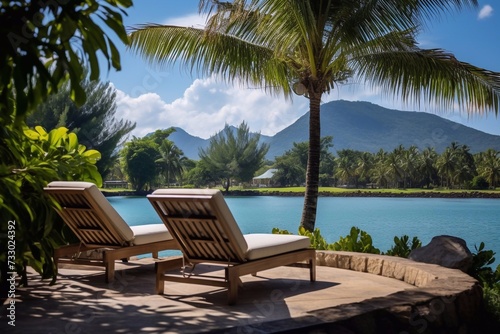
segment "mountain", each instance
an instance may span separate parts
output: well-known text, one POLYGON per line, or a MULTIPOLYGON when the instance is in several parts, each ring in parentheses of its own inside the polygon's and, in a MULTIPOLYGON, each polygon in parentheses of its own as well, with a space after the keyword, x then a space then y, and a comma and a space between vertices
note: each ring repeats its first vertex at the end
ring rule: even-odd
MULTIPOLYGON (((374 153, 381 149, 391 151, 401 144, 407 148, 414 145, 421 149, 428 147, 434 147, 439 154, 453 141, 468 145, 473 153, 492 148, 500 151, 500 136, 491 135, 429 113, 421 112, 392 110, 367 102, 332 101, 321 106, 321 136, 333 136, 333 152, 344 149, 350 149, 374 153)), ((271 160, 293 147, 293 142, 299 142, 308 141, 309 111, 295 122, 273 136, 261 136, 261 141, 270 144, 270 149, 266 157, 271 160)), ((184 130, 177 127, 177 131, 170 135, 169 139, 175 142, 178 147, 182 149, 187 157, 198 160, 198 147, 206 148, 210 141, 187 134, 184 130)))

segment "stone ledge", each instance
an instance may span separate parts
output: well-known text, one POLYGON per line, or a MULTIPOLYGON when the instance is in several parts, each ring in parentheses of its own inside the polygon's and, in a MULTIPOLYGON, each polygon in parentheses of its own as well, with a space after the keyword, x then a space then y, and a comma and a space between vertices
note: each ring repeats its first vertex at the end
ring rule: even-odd
POLYGON ((381 255, 350 252, 322 251, 317 251, 317 265, 332 267, 378 275, 400 280, 416 287, 416 289, 410 289, 381 298, 370 299, 363 302, 351 305, 339 306, 317 311, 310 314, 317 319, 314 328, 330 331, 344 331, 348 333, 384 333, 388 331, 404 331, 410 333, 461 332, 471 332, 481 317, 482 307, 482 290, 477 280, 459 270, 446 268, 437 265, 416 262, 408 259, 381 255))

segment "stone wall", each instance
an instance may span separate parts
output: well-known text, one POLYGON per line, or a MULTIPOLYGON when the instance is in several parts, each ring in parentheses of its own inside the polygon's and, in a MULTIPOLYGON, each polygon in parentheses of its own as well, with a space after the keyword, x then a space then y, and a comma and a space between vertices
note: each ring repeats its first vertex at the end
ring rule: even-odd
POLYGON ((379 275, 403 281, 416 287, 384 297, 371 299, 358 303, 346 306, 339 306, 317 311, 311 314, 315 321, 309 320, 309 326, 296 332, 321 333, 459 333, 483 333, 486 327, 481 323, 482 307, 482 290, 477 280, 459 270, 445 268, 437 265, 421 263, 397 257, 348 252, 317 251, 317 261, 318 265, 357 271, 375 275, 379 275))

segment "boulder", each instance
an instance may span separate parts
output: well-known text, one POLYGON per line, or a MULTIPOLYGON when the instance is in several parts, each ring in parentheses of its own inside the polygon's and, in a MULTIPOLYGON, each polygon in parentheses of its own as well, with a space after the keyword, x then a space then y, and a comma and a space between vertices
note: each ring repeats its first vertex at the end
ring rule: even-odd
POLYGON ((428 245, 419 248, 412 251, 409 256, 409 259, 419 262, 434 264, 449 268, 458 269, 462 270, 463 272, 467 272, 471 267, 473 260, 472 254, 468 248, 465 241, 463 239, 456 237, 443 235, 434 237, 428 245))

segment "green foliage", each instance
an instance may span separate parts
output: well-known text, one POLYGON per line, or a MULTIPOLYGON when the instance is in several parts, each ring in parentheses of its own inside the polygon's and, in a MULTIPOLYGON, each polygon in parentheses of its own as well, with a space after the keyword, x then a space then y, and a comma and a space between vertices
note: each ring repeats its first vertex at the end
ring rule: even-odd
POLYGON ((98 81, 91 81, 85 78, 81 85, 87 97, 86 101, 82 106, 78 106, 70 99, 70 87, 66 83, 57 94, 51 95, 45 103, 39 105, 35 112, 29 114, 26 121, 29 126, 40 125, 47 129, 51 129, 61 126, 67 127, 71 131, 78 135, 80 143, 90 148, 98 150, 101 154, 101 158, 96 165, 104 178, 113 166, 118 156, 116 148, 123 144, 123 139, 136 127, 133 123, 116 118, 116 90, 108 83, 102 83, 98 81))
MULTIPOLYGON (((321 234, 320 230, 317 228, 312 232, 308 231, 303 227, 299 227, 298 234, 302 236, 306 236, 309 237, 310 241, 311 247, 317 250, 325 250, 329 249, 329 245, 321 234)), ((277 228, 273 228, 272 231, 273 234, 293 234, 287 230, 282 230, 277 228)))
POLYGON ((500 265, 497 266, 496 270, 493 270, 491 266, 495 261, 495 253, 491 250, 485 250, 485 245, 482 241, 479 247, 475 246, 475 253, 473 253, 473 263, 471 268, 468 273, 479 281, 483 288, 483 296, 486 310, 496 321, 500 321, 500 265))
POLYGON ((470 270, 469 269, 469 274, 477 279, 485 285, 493 287, 497 285, 500 290, 500 265, 495 272, 492 270, 491 266, 495 261, 495 252, 491 250, 485 250, 485 246, 484 242, 480 242, 479 248, 475 245, 475 253, 473 253, 473 263, 470 270))
POLYGON ((2 75, 0 82, 0 114, 4 116, 16 114, 16 122, 23 120, 25 115, 46 99, 48 95, 58 91, 62 83, 69 78, 71 83, 70 93, 73 100, 80 105, 85 102, 85 93, 80 85, 85 69, 83 64, 90 64, 90 77, 98 80, 100 73, 97 54, 101 53, 109 68, 120 69, 120 56, 113 41, 96 22, 96 19, 116 34, 123 43, 128 44, 128 39, 122 20, 123 9, 132 6, 131 0, 51 1, 15 1, 1 0, 0 20, 2 24, 2 33, 0 39, 0 71, 2 75))
POLYGON ((400 237, 394 236, 394 245, 386 253, 387 255, 408 258, 411 251, 415 249, 420 248, 422 244, 418 237, 414 236, 410 244, 409 236, 405 235, 400 237))
MULTIPOLYGON (((299 143, 293 142, 293 148, 286 151, 283 155, 276 157, 276 162, 273 167, 279 170, 274 174, 273 179, 274 183, 284 186, 292 186, 304 184, 308 158, 308 142, 301 142, 299 143)), ((322 185, 329 185, 334 164, 334 156, 329 150, 333 145, 333 137, 329 136, 321 137, 320 150, 320 154, 321 158, 320 163, 320 171, 323 173, 320 181, 322 185)))
POLYGON ((488 189, 490 185, 489 184, 485 177, 478 175, 473 178, 471 184, 471 188, 474 189, 479 190, 483 190, 488 189))
POLYGON ((251 135, 248 126, 243 121, 235 132, 228 125, 220 132, 210 139, 209 148, 200 150, 200 158, 206 168, 220 179, 225 186, 227 192, 233 178, 245 182, 251 180, 255 173, 263 164, 265 155, 269 149, 269 144, 263 144, 259 145, 260 134, 255 135, 251 135))
POLYGON ((301 235, 309 237, 311 243, 311 247, 317 250, 325 250, 329 249, 330 245, 329 245, 321 234, 321 233, 319 228, 314 228, 316 229, 312 232, 306 230, 303 226, 299 226, 299 235, 301 235))
MULTIPOLYGON (((317 250, 324 250, 347 251, 367 253, 380 254, 380 250, 376 248, 372 245, 372 238, 367 232, 363 231, 356 227, 352 227, 349 235, 344 237, 340 237, 339 241, 329 244, 321 234, 320 229, 316 228, 312 233, 301 226, 298 231, 298 234, 309 237, 311 242, 311 247, 317 250)), ((283 230, 276 228, 272 228, 272 234, 292 234, 287 230, 283 230)))
POLYGON ((346 251, 367 253, 380 254, 380 250, 374 247, 372 243, 372 239, 370 235, 366 232, 358 228, 353 226, 350 231, 350 234, 344 237, 340 237, 339 241, 333 243, 331 249, 338 251, 346 251))
POLYGON ((157 167, 156 162, 160 157, 157 144, 152 139, 147 137, 141 138, 134 138, 132 140, 126 143, 124 148, 121 153, 124 163, 125 170, 128 176, 133 188, 137 191, 143 190, 147 184, 151 187, 157 176, 157 167))
MULTIPOLYGON (((6 221, 15 221, 15 264, 17 272, 21 275, 23 284, 27 283, 25 273, 25 269, 27 265, 31 266, 45 278, 51 277, 55 279, 57 269, 52 259, 54 248, 67 242, 72 234, 64 228, 53 209, 56 204, 48 197, 44 195, 43 188, 48 182, 56 180, 83 180, 93 182, 100 186, 102 179, 95 165, 101 154, 95 150, 86 150, 85 146, 79 144, 77 136, 63 127, 53 130, 48 133, 41 127, 37 126, 33 129, 25 128, 23 133, 14 130, 10 126, 3 129, 11 134, 6 143, 11 150, 10 164, 0 164, 0 216, 6 221)), ((7 224, 1 224, 0 237, 2 245, 7 245, 7 224)), ((2 268, 6 261, 6 249, 2 249, 0 260, 2 268)))
MULTIPOLYGON (((500 287, 496 286, 497 287, 483 286, 483 295, 485 307, 487 312, 498 322, 500 322, 500 287)), ((500 268, 497 266, 497 273, 500 273, 500 268)))
POLYGON ((183 162, 187 160, 183 153, 172 141, 168 140, 164 140, 159 147, 160 158, 155 161, 158 165, 160 172, 164 178, 166 186, 169 187, 171 182, 180 179, 184 168, 183 162))
MULTIPOLYGON (((99 21, 127 45, 128 39, 122 20, 123 9, 132 6, 132 0, 42 1, 13 1, 1 0, 0 20, 1 24, 0 45, 0 153, 0 215, 5 223, 0 224, 1 245, 7 245, 7 221, 15 222, 16 242, 15 266, 22 279, 23 284, 27 283, 25 268, 29 264, 44 277, 51 277, 55 280, 57 269, 52 259, 53 249, 68 239, 52 208, 56 204, 43 194, 43 187, 51 180, 91 180, 100 185, 102 181, 95 164, 100 157, 99 151, 87 150, 84 145, 79 145, 77 136, 69 133, 64 127, 46 133, 40 126, 31 131, 24 128, 26 115, 31 112, 51 94, 55 93, 69 80, 71 98, 80 107, 85 101, 86 95, 81 86, 87 65, 90 69, 90 80, 99 79, 100 71, 98 53, 110 68, 120 69, 120 57, 114 42, 95 21, 99 21)), ((7 260, 7 249, 2 249, 0 254, 1 284, 6 284, 7 260)))

